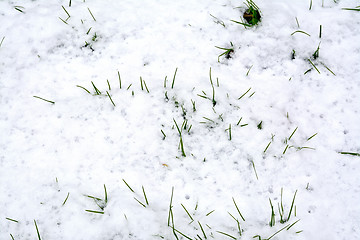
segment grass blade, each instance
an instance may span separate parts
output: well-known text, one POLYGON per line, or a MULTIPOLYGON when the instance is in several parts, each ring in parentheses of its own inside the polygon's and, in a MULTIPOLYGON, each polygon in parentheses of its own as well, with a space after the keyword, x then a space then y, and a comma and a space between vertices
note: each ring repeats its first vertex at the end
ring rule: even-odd
POLYGON ((236 240, 237 238, 231 235, 220 231, 215 231, 221 234, 236 240))
POLYGON ((194 221, 194 220, 188 211, 182 203, 181 205, 191 220, 194 221))
POLYGON ((55 102, 48 100, 45 99, 37 96, 32 96, 35 98, 37 98, 50 103, 53 104, 55 104, 55 102))
POLYGON ((104 202, 105 200, 105 205, 106 205, 108 201, 108 198, 106 186, 104 183, 104 191, 105 197, 104 202))
POLYGON ((13 222, 20 223, 18 222, 20 221, 16 220, 9 218, 6 217, 5 219, 13 222))
POLYGON ((141 205, 145 208, 146 208, 146 205, 141 202, 136 198, 134 197, 135 200, 141 205))
POLYGON ((356 156, 360 156, 360 153, 352 152, 337 152, 344 155, 351 155, 356 156))
POLYGON ((174 187, 172 187, 171 199, 170 200, 169 211, 168 222, 168 226, 170 226, 170 220, 172 213, 172 204, 174 189, 174 187))
POLYGON ((303 31, 299 30, 295 31, 290 35, 294 35, 296 33, 302 33, 310 37, 311 35, 303 31))
POLYGON ((122 88, 121 79, 119 71, 117 71, 119 80, 119 84, 120 90, 122 88))
POLYGON ((314 67, 316 71, 320 74, 320 72, 314 64, 309 58, 308 60, 313 67, 314 67))
POLYGON ((245 93, 238 98, 238 100, 239 100, 247 94, 251 89, 251 86, 245 93))
POLYGON ((71 17, 67 10, 66 10, 64 6, 62 6, 63 9, 68 16, 68 19, 71 17))
POLYGON ((106 91, 107 95, 111 101, 114 107, 116 106, 111 97, 108 91, 106 91))
POLYGON ((126 185, 131 191, 131 192, 135 193, 135 192, 128 184, 124 179, 122 179, 123 181, 126 185))
POLYGON ((63 206, 64 206, 68 199, 70 193, 68 192, 67 196, 64 201, 62 205, 63 206))
POLYGON ((85 210, 86 212, 100 214, 104 214, 104 211, 99 211, 89 210, 85 210))
POLYGON ((296 195, 297 193, 297 189, 294 194, 294 195, 291 206, 287 220, 287 221, 290 220, 291 214, 293 208, 296 195))
POLYGON ((91 9, 87 8, 92 17, 95 22, 96 20, 94 16, 90 10, 91 9))
POLYGON ((88 93, 91 94, 90 91, 89 91, 85 88, 79 85, 76 85, 76 87, 82 88, 84 90, 88 93))
POLYGON ((143 185, 142 188, 145 200, 147 205, 149 205, 149 204, 145 191, 143 185))
POLYGON ((5 38, 5 35, 0 42, 0 47, 1 47, 3 42, 5 38))
POLYGON ((238 207, 236 203, 234 198, 232 198, 235 206, 239 214, 243 221, 245 221, 245 220, 238 207))
POLYGON ((297 130, 298 128, 298 127, 296 127, 294 131, 292 133, 288 139, 289 141, 297 130))
POLYGON ((38 228, 36 221, 34 219, 34 223, 36 228, 38 239, 39 240, 41 240, 41 238, 38 228))
POLYGON ((198 223, 200 227, 205 239, 207 239, 207 237, 202 226, 200 222, 198 220, 198 223))
POLYGON ((178 68, 176 68, 173 78, 172 84, 171 88, 173 89, 175 81, 175 79, 178 68))

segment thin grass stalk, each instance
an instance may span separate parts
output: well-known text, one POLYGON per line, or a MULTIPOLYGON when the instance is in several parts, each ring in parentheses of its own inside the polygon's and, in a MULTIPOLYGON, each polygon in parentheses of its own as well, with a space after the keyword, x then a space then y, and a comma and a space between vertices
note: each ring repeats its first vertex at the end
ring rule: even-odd
POLYGON ((111 101, 114 107, 116 106, 111 97, 108 91, 106 91, 107 95, 111 101))
POLYGON ((173 78, 172 84, 171 88, 173 89, 175 81, 176 75, 178 68, 176 68, 173 78))
POLYGON ((54 103, 56 102, 52 101, 36 96, 32 96, 35 98, 37 98, 50 103, 52 104, 56 104, 54 103))
POLYGON ((236 203, 234 198, 232 197, 233 202, 239 214, 243 221, 245 221, 245 219, 241 213, 236 203))
POLYGON ((135 192, 124 179, 122 179, 125 184, 131 191, 131 192, 135 193, 135 192))
POLYGON ((68 192, 67 196, 62 204, 62 206, 64 206, 68 199, 70 193, 68 192))
POLYGON ((149 205, 149 204, 145 191, 144 187, 142 185, 142 188, 145 200, 146 204, 149 205))
POLYGON ((96 20, 94 16, 89 8, 87 8, 94 21, 96 21, 96 20))
POLYGON ((34 219, 34 223, 36 228, 38 239, 39 240, 41 240, 41 238, 37 224, 35 220, 34 219))

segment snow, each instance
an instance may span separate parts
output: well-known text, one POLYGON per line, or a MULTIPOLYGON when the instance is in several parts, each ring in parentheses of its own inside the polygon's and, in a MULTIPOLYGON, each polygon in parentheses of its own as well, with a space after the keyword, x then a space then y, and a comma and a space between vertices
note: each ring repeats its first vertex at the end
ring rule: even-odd
POLYGON ((204 1, 167 1, 163 0, 123 1, 72 1, 71 8, 68 1, 0 1, 0 132, 0 239, 38 239, 35 220, 41 239, 174 239, 186 239, 177 230, 192 239, 232 239, 223 232, 238 239, 269 238, 280 229, 295 223, 290 229, 284 229, 270 239, 360 239, 360 157, 338 152, 359 153, 360 61, 360 20, 358 12, 341 9, 358 7, 359 1, 313 1, 309 11, 310 1, 257 1, 262 17, 258 26, 246 28, 230 20, 238 21, 246 8, 243 2, 230 0, 204 1), (215 47, 231 48, 230 41, 235 48, 231 58, 218 57, 223 51, 215 47), (278 206, 282 202, 286 219, 292 207, 291 219, 281 224, 278 206), (270 227, 271 212, 270 199, 274 207, 276 226, 270 227), (175 121, 182 130, 181 137, 186 157, 182 154, 179 135, 175 121), (312 55, 319 46, 319 58, 313 60, 312 55), (91 81, 102 92, 96 96, 91 81), (242 231, 240 236, 237 224, 230 214, 239 221, 242 231), (169 218, 169 208, 172 212, 175 231, 169 218), (312 60, 320 73, 311 65, 308 59, 312 60), (213 86, 216 104, 212 102, 213 86), (187 209, 194 221, 190 219, 183 206, 187 209), (98 202, 88 196, 102 198, 98 202), (121 77, 121 89, 119 85, 118 71, 121 77), (320 24, 323 33, 319 39, 320 24), (290 58, 295 49, 295 59, 290 58), (47 102, 34 96, 55 102, 47 102), (143 188, 148 200, 146 204, 143 188), (98 211, 104 214, 85 211, 98 211))

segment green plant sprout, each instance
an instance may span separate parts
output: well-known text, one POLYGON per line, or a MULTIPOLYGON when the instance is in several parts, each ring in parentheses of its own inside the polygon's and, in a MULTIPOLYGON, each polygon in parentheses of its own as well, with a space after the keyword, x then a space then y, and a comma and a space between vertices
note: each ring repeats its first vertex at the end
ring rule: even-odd
POLYGON ((219 55, 218 56, 218 62, 220 62, 220 57, 224 55, 225 55, 226 60, 227 59, 230 59, 231 58, 231 54, 235 53, 234 52, 234 47, 232 42, 230 41, 231 48, 230 46, 230 48, 222 47, 214 46, 219 49, 224 50, 224 52, 219 55))
POLYGON ((247 27, 251 27, 257 25, 261 20, 260 10, 258 6, 251 0, 245 0, 247 1, 243 3, 246 5, 247 9, 244 13, 243 16, 247 23, 245 23, 241 18, 241 22, 235 21, 236 20, 231 20, 231 21, 239 24, 244 26, 245 28, 247 27))
POLYGON ((313 54, 314 55, 312 55, 314 60, 318 58, 319 57, 320 43, 322 42, 320 42, 317 48, 313 54))

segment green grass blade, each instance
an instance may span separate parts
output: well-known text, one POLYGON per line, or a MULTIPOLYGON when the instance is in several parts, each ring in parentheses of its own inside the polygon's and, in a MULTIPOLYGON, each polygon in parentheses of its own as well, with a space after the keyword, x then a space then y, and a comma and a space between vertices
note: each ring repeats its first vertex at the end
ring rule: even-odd
POLYGON ((169 211, 168 222, 168 226, 170 226, 170 220, 172 213, 172 203, 173 199, 174 187, 172 187, 171 200, 170 198, 169 211))
POLYGON ((131 192, 135 193, 135 192, 124 179, 122 179, 123 181, 126 185, 131 191, 131 192))
POLYGON ((231 235, 220 231, 215 231, 218 233, 226 236, 236 240, 237 238, 231 235))
POLYGON ((173 78, 172 84, 171 88, 173 89, 175 81, 176 75, 178 68, 176 68, 173 78))
POLYGON ((288 220, 286 221, 290 220, 291 215, 295 200, 296 195, 297 193, 297 189, 294 194, 294 195, 291 206, 289 213, 289 214, 286 220, 288 220))
POLYGON ((314 67, 316 71, 320 74, 320 71, 318 69, 310 59, 308 59, 308 60, 313 67, 314 67))
POLYGON ((5 219, 13 222, 19 223, 19 221, 17 220, 6 217, 5 219))
POLYGON ((297 130, 298 128, 298 127, 296 127, 294 131, 292 133, 288 139, 289 141, 297 130))
POLYGON ((96 21, 96 20, 94 16, 89 8, 87 8, 94 21, 96 21))
POLYGON ((198 220, 198 223, 200 227, 202 232, 205 239, 207 239, 207 237, 203 228, 200 222, 198 220))
POLYGON ((76 85, 76 87, 82 88, 84 90, 88 93, 91 94, 90 91, 89 91, 85 88, 79 85, 76 85))
POLYGON ((360 153, 352 152, 338 152, 339 154, 348 155, 356 156, 360 156, 360 153))
POLYGON ((105 197, 104 202, 105 200, 105 205, 106 205, 108 201, 108 198, 106 186, 104 183, 104 193, 105 197))
POLYGON ((122 87, 121 79, 119 71, 117 71, 119 80, 119 84, 120 90, 122 87))
POLYGON ((71 17, 67 10, 66 10, 64 6, 62 6, 63 9, 68 16, 69 19, 71 17))
POLYGON ((181 205, 191 220, 194 221, 194 220, 188 211, 182 203, 181 205))
POLYGON ((1 47, 3 42, 5 38, 5 35, 0 42, 0 47, 1 47))
POLYGON ((294 35, 296 33, 302 33, 310 37, 311 35, 303 31, 299 30, 295 31, 290 35, 294 35))
POLYGON ((64 206, 68 199, 70 193, 68 192, 67 196, 64 201, 62 205, 63 206, 64 206))
POLYGON ((139 204, 145 208, 146 208, 146 205, 141 202, 136 198, 134 196, 134 198, 139 204))
POLYGON ((106 91, 107 95, 111 101, 114 107, 116 106, 111 97, 108 91, 106 91))
POLYGON ((50 103, 52 104, 56 104, 54 103, 56 102, 52 101, 36 96, 32 96, 35 98, 37 98, 50 103))
POLYGON ((85 210, 86 212, 100 214, 104 214, 104 211, 99 211, 89 210, 85 210))
POLYGON ((251 89, 251 86, 245 93, 241 95, 238 99, 239 100, 247 94, 251 89))
POLYGON ((239 214, 243 221, 245 221, 245 219, 241 213, 236 203, 234 198, 232 197, 233 202, 239 214))
POLYGON ((149 205, 149 204, 145 191, 144 187, 142 185, 142 188, 145 200, 146 204, 149 205))
POLYGON ((41 240, 41 238, 37 224, 35 220, 34 219, 34 223, 36 228, 38 239, 39 240, 41 240))
POLYGON ((342 10, 346 10, 355 11, 360 11, 360 8, 342 8, 342 10))

